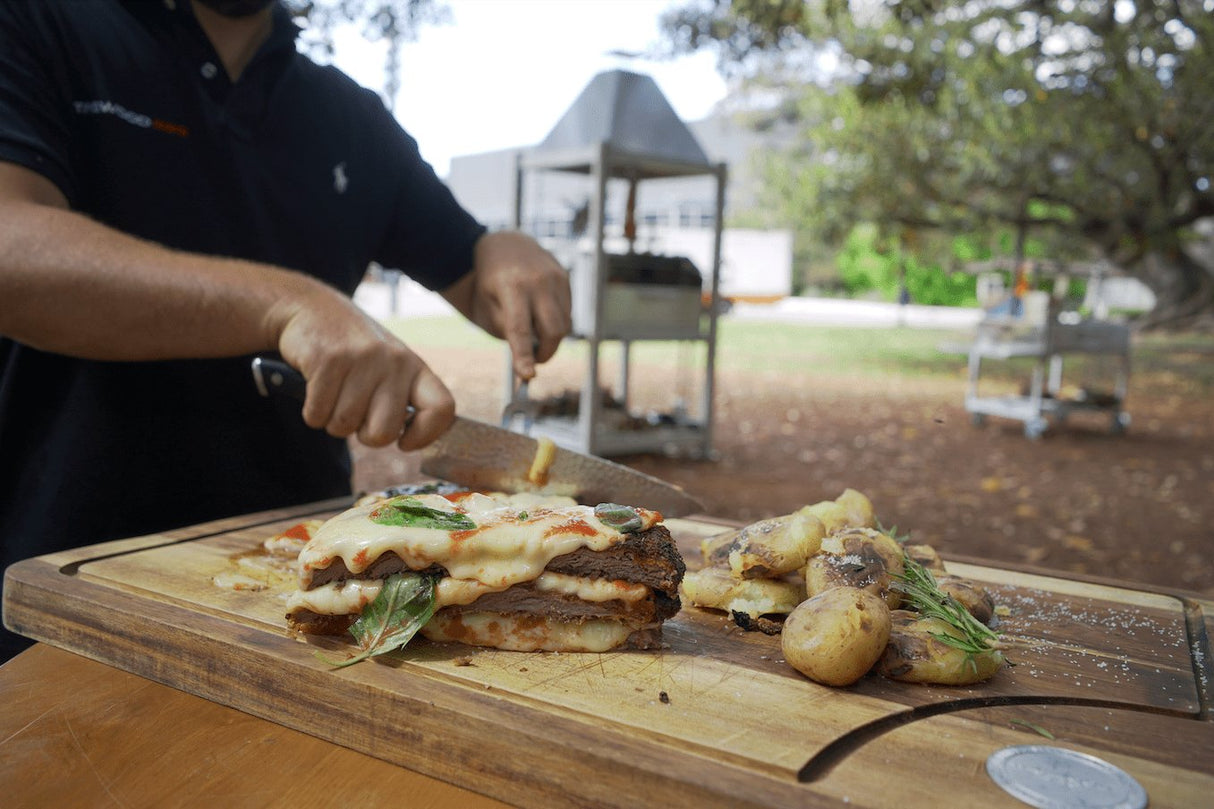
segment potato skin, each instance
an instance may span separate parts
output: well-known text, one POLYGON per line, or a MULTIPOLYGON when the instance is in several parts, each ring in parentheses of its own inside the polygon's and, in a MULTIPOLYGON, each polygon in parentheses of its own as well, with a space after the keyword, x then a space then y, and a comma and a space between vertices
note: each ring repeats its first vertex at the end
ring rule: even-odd
POLYGON ((866 495, 854 489, 848 488, 834 501, 847 511, 850 517, 849 527, 859 527, 876 528, 877 524, 872 503, 866 495))
POLYGON ((822 542, 818 553, 809 558, 803 573, 808 595, 813 596, 839 586, 864 589, 882 598, 890 609, 897 609, 903 602, 902 594, 892 587, 893 580, 904 572, 904 552, 896 540, 876 530, 863 528, 851 528, 829 535, 822 542))
POLYGON ((939 590, 951 596, 976 619, 984 624, 989 625, 994 617, 995 604, 992 598, 986 590, 974 582, 951 575, 937 575, 936 579, 939 590))
POLYGON ((814 517, 823 525, 827 534, 842 530, 852 526, 852 517, 846 506, 833 501, 822 501, 814 504, 805 506, 799 509, 799 513, 814 517))
POLYGON ((947 571, 945 565, 937 550, 932 546, 924 544, 907 544, 902 547, 907 556, 934 574, 943 574, 947 571))
POLYGON ((758 521, 742 529, 728 555, 728 563, 734 575, 741 578, 759 578, 780 576, 801 569, 809 558, 818 551, 826 531, 822 522, 812 515, 802 512, 796 512, 784 516, 758 521))
POLYGON ((845 686, 854 683, 868 672, 884 652, 890 633, 890 611, 883 599, 873 593, 853 587, 834 587, 816 595, 799 604, 786 619, 781 636, 782 650, 788 663, 815 682, 833 686, 845 686))

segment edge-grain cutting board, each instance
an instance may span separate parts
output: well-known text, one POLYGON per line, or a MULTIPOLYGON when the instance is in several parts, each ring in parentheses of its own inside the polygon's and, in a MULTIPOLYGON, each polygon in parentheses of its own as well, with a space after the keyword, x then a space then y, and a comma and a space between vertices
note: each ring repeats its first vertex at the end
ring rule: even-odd
MULTIPOLYGON (((39 557, 10 567, 5 583, 5 622, 16 631, 195 694, 499 798, 537 805, 836 806, 834 771, 860 748, 897 734, 915 738, 914 755, 953 755, 960 740, 976 734, 992 743, 1016 724, 1039 728, 1055 715, 1087 750, 1112 750, 1124 762, 1143 761, 1140 777, 1158 807, 1160 796, 1189 788, 1208 796, 1214 785, 1206 766, 1191 771, 1166 747, 1173 727, 1200 760, 1214 761, 1214 725, 1210 721, 1209 645, 1200 603, 1173 596, 951 563, 950 570, 984 583, 1006 609, 1004 636, 1020 644, 1009 656, 1014 663, 987 683, 962 689, 895 684, 872 674, 850 689, 815 686, 784 663, 777 638, 741 631, 721 614, 687 608, 666 625, 662 651, 591 654, 516 653, 416 640, 404 650, 336 672, 316 658, 317 648, 339 655, 344 643, 329 638, 304 642, 287 634, 282 616, 290 579, 266 573, 262 589, 233 589, 231 578, 259 577, 262 567, 244 565, 269 537, 308 517, 328 517, 345 504, 327 502, 39 557), (1064 718, 1099 709, 1115 727, 1137 716, 1167 727, 1139 741, 1104 744, 1099 733, 1083 734, 1084 723, 1064 718)), ((669 520, 668 525, 694 567, 699 539, 724 529, 708 520, 669 520)), ((984 801, 1011 800, 992 786, 984 801)))

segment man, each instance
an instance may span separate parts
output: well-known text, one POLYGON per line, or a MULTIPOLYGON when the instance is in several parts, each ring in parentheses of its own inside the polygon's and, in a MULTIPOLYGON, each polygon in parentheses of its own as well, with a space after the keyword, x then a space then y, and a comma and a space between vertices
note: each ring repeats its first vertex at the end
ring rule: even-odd
MULTIPOLYGON (((351 303, 350 297, 371 260, 403 269, 487 331, 508 341, 516 374, 527 380, 553 355, 570 325, 568 275, 532 240, 518 233, 488 233, 458 205, 375 95, 297 53, 290 14, 271 0, 46 0, 0 4, 0 536, 6 565, 31 555, 349 493, 348 436, 370 445, 418 449, 436 438, 455 417, 453 395, 419 357, 351 303), (260 399, 250 382, 249 357, 276 351, 309 380, 305 405, 260 399)), ((25 645, 6 630, 2 660, 25 645)))

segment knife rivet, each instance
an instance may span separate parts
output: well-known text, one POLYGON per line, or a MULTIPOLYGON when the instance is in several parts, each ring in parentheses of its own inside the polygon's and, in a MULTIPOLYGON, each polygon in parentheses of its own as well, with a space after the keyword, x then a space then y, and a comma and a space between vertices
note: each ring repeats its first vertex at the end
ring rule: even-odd
POLYGON ((273 385, 278 386, 282 386, 284 382, 284 379, 281 373, 275 372, 271 374, 270 379, 273 385))

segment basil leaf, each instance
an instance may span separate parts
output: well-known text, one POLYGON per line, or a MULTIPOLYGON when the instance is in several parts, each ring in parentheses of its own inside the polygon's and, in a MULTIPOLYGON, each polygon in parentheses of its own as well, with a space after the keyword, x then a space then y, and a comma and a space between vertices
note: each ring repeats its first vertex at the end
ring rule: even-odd
POLYGON ((611 503, 602 503, 594 507, 594 516, 604 524, 614 528, 621 533, 630 533, 639 531, 643 524, 642 518, 634 508, 627 506, 611 503))
POLYGON ((389 500, 371 512, 370 518, 373 522, 383 525, 428 528, 452 531, 457 530, 472 530, 478 526, 466 515, 458 512, 449 512, 429 507, 412 497, 403 497, 389 500))
POLYGON ((388 578, 377 596, 349 629, 362 650, 347 659, 335 661, 318 652, 316 657, 335 667, 345 667, 377 655, 404 647, 432 616, 435 610, 436 577, 422 573, 411 572, 396 574, 388 578))

